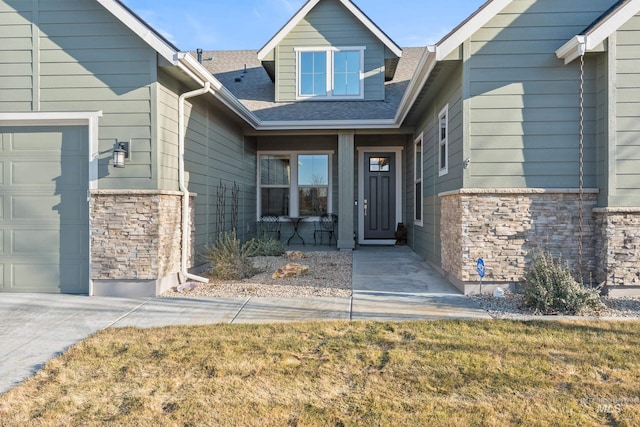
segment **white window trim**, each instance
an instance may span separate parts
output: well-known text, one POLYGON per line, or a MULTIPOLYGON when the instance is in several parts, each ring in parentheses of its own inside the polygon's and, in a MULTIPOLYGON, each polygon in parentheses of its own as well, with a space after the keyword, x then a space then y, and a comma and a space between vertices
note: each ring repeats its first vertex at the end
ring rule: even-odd
MULTIPOLYGON (((264 155, 270 155, 289 156, 291 168, 290 184, 288 188, 290 189, 289 204, 289 216, 296 218, 299 214, 298 175, 298 166, 297 157, 300 155, 316 155, 321 154, 329 156, 328 161, 328 191, 327 210, 329 213, 333 212, 332 199, 333 201, 332 180, 332 160, 334 151, 330 150, 319 150, 315 151, 258 151, 257 156, 258 163, 257 174, 256 209, 258 222, 262 214, 261 209, 261 191, 262 187, 261 180, 261 163, 260 158, 264 155)), ((309 217, 304 221, 316 221, 319 217, 309 217)), ((267 186, 264 188, 273 187, 281 188, 285 186, 267 186)))
POLYGON ((424 214, 424 166, 423 168, 424 160, 424 143, 423 132, 414 141, 414 192, 418 181, 421 185, 421 190, 422 194, 420 194, 421 212, 421 217, 419 220, 417 217, 417 207, 415 203, 416 198, 414 196, 414 224, 421 227, 423 226, 424 214), (420 150, 421 152, 421 158, 422 164, 418 164, 415 154, 418 143, 422 144, 420 150), (418 172, 420 172, 420 176, 418 178, 418 172))
POLYGON ((441 111, 438 115, 438 119, 436 124, 437 130, 438 152, 438 158, 437 162, 439 171, 439 175, 440 177, 448 174, 449 154, 449 146, 448 142, 449 134, 449 115, 448 113, 449 107, 448 103, 441 111), (443 140, 441 137, 441 130, 440 125, 443 117, 446 117, 446 123, 445 121, 446 129, 445 137, 443 140), (445 164, 443 168, 441 164, 443 146, 446 151, 445 164))
POLYGON ((296 100, 360 100, 364 99, 364 52, 367 46, 346 46, 344 47, 316 47, 294 48, 296 55, 296 100), (334 90, 334 53, 343 51, 358 51, 360 54, 360 69, 359 78, 360 86, 358 95, 345 95, 337 96, 333 94, 334 90), (305 95, 301 94, 300 81, 301 83, 301 54, 310 52, 326 52, 326 71, 327 69, 326 84, 327 92, 325 96, 319 95, 305 95))

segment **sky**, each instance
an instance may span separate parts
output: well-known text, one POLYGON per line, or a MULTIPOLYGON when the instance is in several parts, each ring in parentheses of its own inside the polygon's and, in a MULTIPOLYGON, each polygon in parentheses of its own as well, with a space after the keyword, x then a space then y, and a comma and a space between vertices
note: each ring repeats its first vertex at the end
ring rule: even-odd
MULTIPOLYGON (((305 4, 307 0, 121 0, 155 29, 182 51, 201 49, 207 50, 230 50, 259 49, 270 40, 295 13, 305 4)), ((446 2, 438 0, 354 0, 355 4, 394 41, 401 47, 414 47, 434 44, 483 4, 486 0, 453 0, 446 2)))

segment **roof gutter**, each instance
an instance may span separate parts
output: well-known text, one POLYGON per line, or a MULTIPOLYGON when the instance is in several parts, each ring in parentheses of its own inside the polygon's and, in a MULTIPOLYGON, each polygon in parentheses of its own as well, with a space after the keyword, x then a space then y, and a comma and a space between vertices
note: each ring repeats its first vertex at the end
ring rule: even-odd
POLYGON ((561 47, 556 51, 556 56, 560 59, 564 59, 565 65, 570 63, 574 60, 582 56, 587 52, 589 39, 587 35, 577 35, 570 40, 561 47))

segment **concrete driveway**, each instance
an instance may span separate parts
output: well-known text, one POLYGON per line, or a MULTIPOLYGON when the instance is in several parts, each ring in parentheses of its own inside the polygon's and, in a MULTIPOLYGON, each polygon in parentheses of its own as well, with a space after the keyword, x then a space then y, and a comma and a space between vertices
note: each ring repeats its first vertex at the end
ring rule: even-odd
POLYGON ((408 248, 360 248, 353 253, 353 296, 349 298, 215 298, 204 299, 148 298, 132 299, 40 294, 0 294, 0 394, 34 374, 47 361, 63 352, 69 347, 96 332, 109 327, 138 327, 147 328, 169 326, 226 323, 258 323, 313 320, 396 321, 450 319, 491 319, 489 315, 478 307, 474 301, 462 295, 408 248))

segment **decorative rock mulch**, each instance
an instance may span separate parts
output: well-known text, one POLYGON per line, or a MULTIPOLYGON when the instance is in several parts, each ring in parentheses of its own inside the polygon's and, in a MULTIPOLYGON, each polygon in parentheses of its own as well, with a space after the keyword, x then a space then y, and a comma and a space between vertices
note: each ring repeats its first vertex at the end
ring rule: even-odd
POLYGON ((274 278, 274 273, 279 269, 283 269, 290 260, 286 255, 278 257, 253 257, 255 267, 261 272, 248 279, 232 281, 228 281, 212 279, 208 284, 199 284, 195 287, 187 286, 182 293, 175 288, 166 292, 162 297, 216 297, 223 298, 246 297, 275 297, 282 298, 318 296, 327 297, 349 297, 352 293, 352 254, 348 252, 306 252, 302 258, 298 253, 291 257, 310 269, 306 273, 292 277, 274 278))

